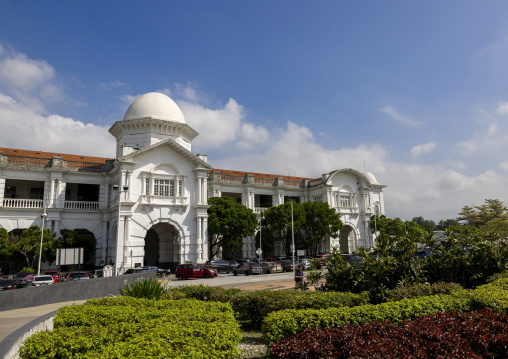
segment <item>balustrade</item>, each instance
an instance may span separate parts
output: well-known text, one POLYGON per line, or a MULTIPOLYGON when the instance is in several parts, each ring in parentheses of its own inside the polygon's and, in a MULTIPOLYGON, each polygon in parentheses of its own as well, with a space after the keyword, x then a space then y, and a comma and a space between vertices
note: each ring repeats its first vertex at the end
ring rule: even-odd
POLYGON ((64 203, 64 207, 65 209, 86 210, 98 210, 99 208, 99 202, 83 201, 65 201, 64 203))
POLYGON ((43 200, 31 199, 10 199, 4 198, 3 201, 3 207, 10 208, 43 208, 43 200))

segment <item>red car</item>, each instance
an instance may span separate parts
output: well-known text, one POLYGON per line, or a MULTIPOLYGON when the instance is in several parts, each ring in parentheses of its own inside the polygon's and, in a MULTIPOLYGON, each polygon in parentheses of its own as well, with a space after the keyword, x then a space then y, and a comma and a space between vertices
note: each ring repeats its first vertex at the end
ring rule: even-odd
POLYGON ((54 281, 54 283, 58 283, 59 281, 59 275, 58 271, 46 271, 45 270, 44 275, 51 275, 54 281))
POLYGON ((217 277, 217 272, 215 269, 207 268, 199 264, 178 264, 175 276, 178 280, 186 279, 191 278, 210 278, 217 277))

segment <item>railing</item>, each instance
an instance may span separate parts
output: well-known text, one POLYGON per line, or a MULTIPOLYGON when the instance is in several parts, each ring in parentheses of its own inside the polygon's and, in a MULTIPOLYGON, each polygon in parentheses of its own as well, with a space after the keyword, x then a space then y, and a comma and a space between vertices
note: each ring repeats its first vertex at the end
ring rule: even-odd
POLYGON ((254 177, 254 183, 260 184, 273 185, 274 180, 269 178, 254 177))
POLYGON ((65 209, 84 210, 98 210, 99 208, 99 202, 81 201, 65 201, 64 203, 64 207, 65 209))
POLYGON ((315 179, 310 181, 309 180, 309 185, 310 187, 320 185, 322 183, 322 179, 315 179))
POLYGON ((284 184, 285 186, 294 187, 300 187, 301 181, 289 180, 284 180, 284 184))
POLYGON ((260 214, 260 213, 265 211, 269 208, 261 207, 255 207, 253 211, 256 214, 260 214))
POLYGON ((43 208, 43 200, 31 199, 3 199, 3 207, 10 208, 43 208))
POLYGON ((222 181, 237 182, 241 183, 242 182, 244 177, 243 176, 229 175, 221 174, 221 179, 222 181))
POLYGON ((81 171, 100 172, 104 170, 105 165, 98 163, 92 163, 73 161, 66 161, 67 167, 69 168, 76 169, 79 171, 81 171))
POLYGON ((38 166, 45 166, 49 163, 50 159, 44 158, 27 157, 23 156, 17 156, 9 155, 7 156, 3 156, 7 158, 7 163, 10 164, 17 165, 38 166))

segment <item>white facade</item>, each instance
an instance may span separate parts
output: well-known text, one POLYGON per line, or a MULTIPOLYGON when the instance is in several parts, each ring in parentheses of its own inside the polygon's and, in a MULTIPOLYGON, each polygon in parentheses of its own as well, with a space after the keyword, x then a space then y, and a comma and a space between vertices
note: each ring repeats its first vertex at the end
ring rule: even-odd
MULTIPOLYGON (((374 240, 369 227, 371 214, 384 214, 383 185, 370 173, 347 169, 333 171, 314 179, 214 169, 208 164, 204 155, 196 155, 191 152, 191 142, 199 134, 185 123, 184 117, 177 105, 168 97, 159 93, 150 93, 141 96, 132 103, 122 121, 117 121, 109 131, 117 140, 116 159, 110 159, 0 148, 0 226, 10 231, 42 224, 41 214, 45 208, 48 216, 44 226, 58 233, 61 228, 86 230, 94 235, 97 242, 95 261, 96 267, 113 262, 120 273, 128 268, 140 265, 157 265, 161 267, 173 267, 186 261, 201 262, 208 260, 207 219, 207 198, 226 195, 233 197, 259 214, 261 210, 284 203, 290 197, 297 197, 297 202, 314 201, 327 202, 338 211, 345 226, 339 238, 328 239, 323 251, 338 245, 343 252, 354 252, 358 246, 371 246, 374 240)), ((253 238, 245 238, 241 251, 230 255, 253 258, 256 249, 253 238)))

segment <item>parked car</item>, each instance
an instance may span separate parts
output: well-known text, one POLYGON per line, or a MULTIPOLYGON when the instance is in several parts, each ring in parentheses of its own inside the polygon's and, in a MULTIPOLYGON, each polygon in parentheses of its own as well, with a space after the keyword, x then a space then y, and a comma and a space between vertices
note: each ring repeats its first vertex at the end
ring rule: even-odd
POLYGON ((228 261, 232 267, 233 268, 234 268, 240 265, 240 263, 235 260, 230 260, 228 261))
POLYGON ((279 263, 282 265, 282 271, 285 272, 289 272, 294 270, 293 265, 293 264, 292 260, 283 260, 279 263))
POLYGON ((123 273, 124 275, 131 274, 135 274, 144 272, 148 272, 149 270, 145 268, 144 268, 136 267, 138 268, 134 268, 128 269, 123 273))
POLYGON ((158 277, 160 277, 164 278, 171 274, 171 272, 169 269, 165 269, 159 268, 155 266, 143 266, 139 267, 136 268, 140 269, 146 269, 146 271, 155 272, 156 272, 158 277))
POLYGON ((70 272, 67 277, 68 282, 69 281, 84 280, 88 280, 89 278, 88 273, 86 272, 70 272))
POLYGON ((356 268, 360 267, 363 259, 360 256, 352 254, 341 254, 341 255, 344 260, 344 261, 348 263, 356 268))
POLYGON ((430 256, 432 255, 432 251, 431 250, 426 248, 427 249, 423 249, 416 253, 415 254, 416 257, 421 259, 426 260, 428 256, 430 256))
POLYGON ((17 289, 18 288, 22 288, 29 285, 30 283, 25 278, 30 275, 32 275, 32 273, 28 272, 20 272, 15 274, 14 278, 13 278, 17 289))
POLYGON ((262 272, 262 268, 258 263, 252 262, 244 262, 237 267, 233 269, 233 273, 235 276, 239 274, 243 274, 247 276, 253 274, 261 274, 262 272))
POLYGON ((311 259, 309 258, 300 258, 298 261, 297 267, 301 265, 305 271, 311 268, 311 259))
POLYGON ((180 280, 191 278, 212 278, 217 277, 217 272, 215 269, 207 268, 199 264, 178 264, 177 269, 175 273, 175 277, 180 280))
POLYGON ((33 281, 31 285, 36 287, 39 286, 50 285, 56 283, 51 275, 41 275, 39 276, 35 276, 33 281))
POLYGON ((262 262, 263 272, 263 273, 267 274, 271 274, 276 273, 283 272, 283 268, 281 264, 276 262, 262 262))
POLYGON ((14 280, 10 279, 0 279, 0 291, 7 290, 11 290, 16 288, 16 284, 14 280))
POLYGON ((55 283, 59 283, 59 272, 57 271, 46 271, 42 274, 47 275, 51 275, 55 283))
POLYGON ((6 276, 2 273, 0 273, 0 279, 6 279, 6 276))
POLYGON ((219 273, 223 272, 226 273, 230 273, 234 267, 229 261, 222 259, 217 259, 219 260, 207 261, 205 265, 209 268, 215 269, 219 273))

